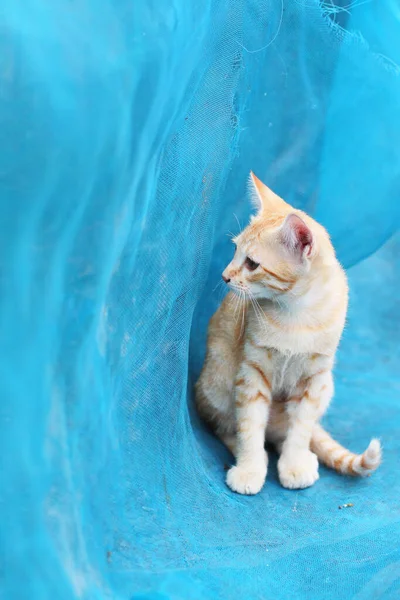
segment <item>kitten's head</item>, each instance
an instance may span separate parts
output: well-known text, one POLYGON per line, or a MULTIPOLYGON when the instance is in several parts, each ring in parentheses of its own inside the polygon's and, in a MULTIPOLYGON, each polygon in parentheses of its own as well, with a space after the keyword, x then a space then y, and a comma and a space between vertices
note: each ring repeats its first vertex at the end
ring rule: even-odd
POLYGON ((257 214, 251 218, 250 224, 232 241, 237 245, 234 257, 221 276, 233 290, 246 292, 256 298, 281 299, 290 297, 299 282, 304 282, 312 276, 318 275, 318 269, 335 259, 334 252, 327 233, 324 228, 304 213, 293 208, 274 193, 251 172, 250 189, 252 198, 257 214))

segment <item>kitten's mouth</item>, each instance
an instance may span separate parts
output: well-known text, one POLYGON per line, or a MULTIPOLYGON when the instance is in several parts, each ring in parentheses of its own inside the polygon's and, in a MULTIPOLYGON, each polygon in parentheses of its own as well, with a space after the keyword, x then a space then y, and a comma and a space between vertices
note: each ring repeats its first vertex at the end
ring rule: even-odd
POLYGON ((249 295, 249 291, 247 289, 237 285, 229 283, 228 286, 235 294, 239 296, 243 296, 243 295, 247 296, 249 295))

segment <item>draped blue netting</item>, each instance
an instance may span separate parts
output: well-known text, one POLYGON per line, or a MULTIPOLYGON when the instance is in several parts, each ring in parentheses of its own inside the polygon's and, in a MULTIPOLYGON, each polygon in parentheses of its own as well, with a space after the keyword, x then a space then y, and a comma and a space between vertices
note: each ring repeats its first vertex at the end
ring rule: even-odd
POLYGON ((400 10, 393 0, 366 1, 268 0, 3 0, 0 11, 0 358, 1 380, 0 591, 5 600, 104 599, 137 600, 322 599, 349 600, 396 599, 400 595, 399 376, 399 276, 400 238, 396 235, 400 214, 400 10), (224 465, 232 461, 227 451, 204 429, 193 409, 192 390, 203 359, 207 321, 220 300, 216 284, 232 250, 227 234, 236 232, 250 214, 245 189, 250 169, 290 202, 311 212, 329 229, 341 260, 349 270, 351 293, 350 314, 336 369, 336 398, 325 422, 332 433, 355 452, 363 450, 372 436, 382 437, 385 461, 378 473, 365 480, 350 480, 321 469, 321 480, 310 490, 291 492, 280 488, 273 460, 265 489, 255 498, 234 496, 224 485, 224 465))

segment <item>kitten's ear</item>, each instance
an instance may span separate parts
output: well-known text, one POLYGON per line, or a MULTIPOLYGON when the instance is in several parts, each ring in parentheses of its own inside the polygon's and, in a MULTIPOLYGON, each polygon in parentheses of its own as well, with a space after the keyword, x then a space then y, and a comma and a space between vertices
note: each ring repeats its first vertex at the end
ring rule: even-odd
POLYGON ((292 252, 300 258, 310 258, 314 250, 314 240, 312 232, 305 222, 296 214, 293 213, 287 216, 280 230, 280 237, 283 244, 292 252))
POLYGON ((258 213, 263 211, 274 212, 278 212, 288 208, 288 205, 259 179, 256 176, 253 172, 250 172, 249 184, 251 201, 254 208, 258 213))

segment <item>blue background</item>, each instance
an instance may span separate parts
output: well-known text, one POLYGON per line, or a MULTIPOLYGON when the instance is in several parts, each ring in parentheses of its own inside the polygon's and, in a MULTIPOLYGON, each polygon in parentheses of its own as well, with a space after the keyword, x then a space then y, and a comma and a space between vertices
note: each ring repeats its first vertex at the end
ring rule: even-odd
POLYGON ((245 598, 370 600, 400 597, 399 375, 400 370, 399 267, 400 116, 400 12, 394 0, 331 4, 310 0, 51 0, 3 0, 0 16, 0 409, 1 595, 7 600, 77 599, 190 600, 245 598), (220 300, 219 275, 233 251, 227 235, 245 224, 249 211, 245 187, 250 169, 295 206, 305 208, 329 229, 343 265, 349 268, 351 295, 349 317, 336 368, 336 398, 325 421, 331 433, 354 451, 363 451, 372 435, 382 438, 385 460, 374 477, 352 481, 321 468, 321 480, 310 490, 291 492, 279 487, 273 460, 265 488, 256 498, 233 495, 223 482, 230 455, 204 428, 193 411, 192 390, 204 356, 207 321, 220 300), (337 506, 351 502, 354 507, 340 510, 337 506))

